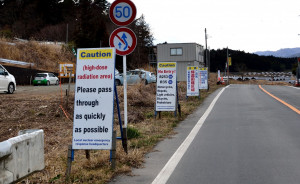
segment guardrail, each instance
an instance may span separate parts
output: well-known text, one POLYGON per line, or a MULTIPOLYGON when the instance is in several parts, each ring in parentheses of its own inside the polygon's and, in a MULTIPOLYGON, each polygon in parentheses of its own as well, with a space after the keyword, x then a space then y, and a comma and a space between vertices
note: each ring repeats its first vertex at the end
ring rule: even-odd
POLYGON ((0 143, 0 184, 7 184, 15 182, 23 178, 36 171, 43 170, 45 166, 44 161, 44 134, 43 130, 24 130, 20 131, 18 136, 9 139, 0 143))
POLYGON ((28 66, 34 66, 34 63, 30 63, 21 61, 11 60, 0 58, 0 62, 13 64, 17 65, 28 66))

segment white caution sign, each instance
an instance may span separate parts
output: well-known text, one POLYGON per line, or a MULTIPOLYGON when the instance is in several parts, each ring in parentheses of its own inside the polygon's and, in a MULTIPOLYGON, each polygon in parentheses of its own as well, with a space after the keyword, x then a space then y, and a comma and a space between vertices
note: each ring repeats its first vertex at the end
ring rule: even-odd
POLYGON ((176 105, 177 91, 176 87, 177 83, 176 62, 159 62, 157 66, 157 81, 156 102, 156 111, 175 111, 176 109, 176 105))
POLYGON ((199 68, 199 78, 200 76, 199 85, 199 89, 208 89, 208 72, 207 67, 203 67, 205 68, 199 68))
POLYGON ((115 52, 115 48, 94 48, 92 49, 78 49, 77 55, 76 84, 75 90, 74 113, 73 137, 72 146, 73 149, 111 149, 112 145, 113 119, 114 93, 115 52))
POLYGON ((198 72, 199 74, 198 69, 199 71, 198 67, 193 66, 189 66, 188 68, 187 66, 187 96, 199 96, 199 77, 198 72))

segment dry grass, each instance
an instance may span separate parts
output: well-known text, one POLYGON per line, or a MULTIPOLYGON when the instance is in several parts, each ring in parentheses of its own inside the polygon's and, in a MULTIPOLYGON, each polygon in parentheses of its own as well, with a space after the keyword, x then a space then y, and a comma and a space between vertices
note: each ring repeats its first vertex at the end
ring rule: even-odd
POLYGON ((27 62, 29 63, 33 63, 35 69, 47 70, 55 72, 58 72, 58 66, 60 62, 70 62, 75 63, 75 58, 71 52, 67 50, 64 46, 56 45, 42 44, 38 42, 34 41, 24 42, 18 42, 14 41, 6 40, 2 38, 0 41, 0 58, 27 62), (14 43, 15 45, 6 44, 6 42, 14 43))
MULTIPOLYGON (((201 92, 201 101, 196 98, 190 98, 186 100, 185 95, 186 87, 186 83, 179 83, 179 95, 182 112, 182 118, 174 117, 174 112, 164 112, 161 119, 154 119, 154 108, 156 88, 155 84, 146 85, 141 84, 132 86, 128 86, 128 117, 129 127, 136 129, 141 136, 128 140, 128 146, 129 150, 128 155, 124 153, 120 140, 117 143, 117 168, 113 172, 110 168, 109 157, 109 151, 91 151, 91 160, 85 159, 85 152, 82 150, 75 152, 75 160, 72 165, 72 174, 68 183, 105 183, 111 180, 114 176, 125 173, 130 174, 131 168, 137 168, 143 165, 145 154, 153 149, 157 142, 173 134, 174 127, 189 114, 193 113, 204 97, 220 86, 212 85, 210 92, 201 92)), ((19 130, 26 129, 43 129, 45 133, 45 160, 46 168, 42 171, 34 174, 19 183, 66 183, 65 179, 65 175, 67 159, 67 149, 72 140, 72 130, 73 122, 64 117, 60 117, 59 105, 61 101, 60 98, 60 90, 52 94, 36 94, 16 95, 10 96, 2 94, 0 105, 1 126, 0 133, 1 137, 0 142, 16 135, 19 130)), ((118 87, 121 109, 123 115, 123 87, 118 87)), ((120 136, 118 128, 117 112, 115 110, 115 128, 120 136)), ((70 108, 68 112, 73 118, 73 108, 70 108)), ((73 100, 70 100, 70 107, 73 107, 73 100)), ((74 100, 74 94, 71 95, 74 100)))
MULTIPOLYGON (((109 156, 109 151, 91 151, 91 160, 86 160, 84 150, 75 151, 75 160, 72 165, 72 174, 68 182, 65 181, 65 175, 67 159, 67 149, 72 140, 72 132, 73 122, 64 117, 60 117, 59 105, 61 101, 59 95, 61 91, 51 94, 42 94, 8 95, 2 94, 0 104, 1 127, 0 132, 0 141, 16 135, 19 130, 26 129, 43 129, 45 133, 45 160, 46 168, 42 171, 34 174, 19 183, 105 183, 109 181, 115 176, 123 173, 130 174, 131 168, 140 168, 143 164, 145 154, 151 151, 156 144, 161 140, 173 134, 173 129, 199 106, 205 97, 220 87, 216 85, 216 74, 210 74, 210 91, 205 90, 201 91, 201 99, 194 97, 186 98, 186 83, 182 82, 178 84, 179 100, 182 112, 182 117, 174 117, 174 112, 163 112, 161 119, 154 119, 154 109, 156 85, 152 84, 146 86, 142 84, 132 86, 128 86, 128 117, 129 127, 136 129, 141 136, 128 140, 128 146, 129 150, 128 155, 124 153, 120 140, 117 143, 117 166, 115 171, 110 169, 109 156)), ((118 87, 118 92, 120 100, 121 110, 123 115, 123 87, 118 87)), ((74 94, 71 94, 72 98, 68 112, 73 118, 73 104, 74 94)), ((115 128, 120 136, 118 127, 117 113, 115 109, 115 128)), ((249 84, 250 80, 242 84, 249 84)))
MULTIPOLYGON (((64 117, 61 117, 59 106, 61 102, 60 95, 60 91, 50 94, 42 94, 8 95, 0 94, 0 122, 1 126, 0 133, 0 142, 16 135, 19 130, 28 129, 43 129, 45 133, 45 169, 32 175, 19 183, 105 183, 111 180, 114 176, 125 173, 130 174, 131 169, 141 167, 144 161, 144 157, 146 153, 151 151, 156 144, 161 140, 173 134, 173 129, 184 119, 196 109, 207 96, 220 87, 216 85, 217 79, 216 74, 211 73, 209 82, 210 86, 210 91, 201 91, 201 99, 194 97, 186 99, 186 83, 179 83, 178 88, 179 97, 182 113, 182 117, 174 117, 174 112, 163 112, 161 119, 154 119, 154 111, 156 88, 155 84, 144 85, 140 84, 132 86, 128 86, 128 117, 129 127, 138 131, 141 136, 128 140, 129 153, 125 155, 120 141, 117 142, 117 166, 115 171, 110 170, 109 155, 109 151, 91 151, 91 156, 90 160, 85 159, 85 150, 75 151, 75 160, 72 165, 72 174, 68 182, 65 181, 65 175, 67 160, 67 149, 72 140, 72 132, 73 122, 64 117)), ((57 68, 59 62, 73 61, 74 57, 71 53, 65 52, 62 48, 55 46, 41 45, 32 41, 28 43, 16 43, 16 46, 7 45, 0 42, 0 58, 4 58, 23 61, 32 62, 38 65, 42 68, 57 68)), ((231 83, 252 84, 280 84, 276 82, 247 81, 245 82, 234 81, 230 81, 231 83)), ((123 87, 118 87, 118 91, 121 108, 121 113, 123 116, 123 87)), ((73 117, 73 108, 74 94, 71 94, 70 107, 67 112, 73 117)), ((115 127, 119 135, 117 113, 115 108, 115 127)))
MULTIPOLYGON (((117 142, 117 166, 114 171, 110 169, 109 156, 109 151, 91 151, 91 156, 90 160, 86 160, 84 150, 75 151, 75 160, 72 165, 72 173, 69 181, 66 182, 65 177, 68 145, 72 143, 72 132, 73 122, 64 117, 60 116, 60 111, 59 106, 61 102, 60 95, 60 91, 50 94, 38 94, 10 95, 0 94, 0 122, 1 126, 0 133, 0 142, 16 135, 19 130, 28 129, 43 129, 45 133, 45 169, 32 175, 19 183, 106 183, 111 180, 114 176, 125 173, 130 174, 131 169, 141 167, 143 164, 145 154, 151 151, 158 142, 167 137, 174 134, 173 130, 177 125, 197 108, 207 96, 220 87, 216 85, 216 74, 211 73, 209 82, 210 86, 209 92, 205 90, 201 91, 201 99, 194 97, 186 98, 186 83, 182 82, 178 84, 179 101, 182 112, 182 117, 174 117, 174 112, 163 112, 161 119, 154 119, 154 109, 156 94, 156 85, 152 84, 146 85, 140 84, 132 86, 128 86, 128 117, 129 127, 134 129, 139 132, 139 136, 128 141, 129 154, 125 154, 120 141, 117 142)), ((0 42, 0 58, 4 58, 23 61, 32 62, 43 68, 57 68, 59 62, 73 61, 74 57, 71 53, 64 51, 61 47, 44 45, 32 41, 27 43, 16 43, 16 46, 7 45, 0 42)), ((123 116, 123 87, 118 87, 121 110, 123 116)), ((68 112, 73 118, 73 110, 74 94, 71 93, 70 108, 68 112)), ((244 82, 234 81, 230 81, 231 83, 254 84, 260 84, 262 81, 248 81, 244 82)), ((117 113, 115 108, 115 127, 119 136, 117 113)), ((277 82, 270 82, 266 81, 265 84, 280 84, 277 82)))

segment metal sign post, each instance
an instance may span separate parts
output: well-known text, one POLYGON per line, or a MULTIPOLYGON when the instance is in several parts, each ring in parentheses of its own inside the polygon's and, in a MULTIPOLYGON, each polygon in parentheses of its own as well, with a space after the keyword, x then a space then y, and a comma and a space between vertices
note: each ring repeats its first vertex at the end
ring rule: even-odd
POLYGON ((297 61, 298 65, 296 71, 296 76, 297 84, 296 82, 295 86, 300 86, 299 82, 300 74, 300 58, 297 58, 298 62, 297 61))
POLYGON ((124 128, 127 128, 127 76, 126 72, 127 70, 126 65, 127 67, 126 62, 126 56, 123 56, 123 78, 124 94, 124 128))
POLYGON ((137 39, 136 36, 132 30, 128 28, 124 27, 120 27, 112 32, 109 39, 111 47, 115 47, 117 55, 123 56, 123 76, 124 96, 124 128, 127 128, 127 81, 127 77, 126 73, 127 69, 126 56, 127 55, 134 51, 135 48, 137 43, 137 39))
MULTIPOLYGON (((112 32, 110 36, 109 41, 111 47, 115 47, 117 56, 123 56, 123 75, 124 97, 124 120, 123 137, 122 137, 124 145, 123 146, 126 153, 127 153, 127 123, 128 125, 127 118, 127 77, 126 70, 127 72, 126 64, 127 66, 126 55, 127 55, 133 52, 135 48, 137 43, 137 39, 135 33, 130 29, 126 27, 120 27, 112 32)), ((132 23, 136 16, 136 8, 133 2, 129 0, 117 0, 112 3, 109 11, 109 15, 112 22, 118 26, 126 26, 132 23)))
POLYGON ((227 48, 227 85, 231 84, 229 82, 229 60, 228 47, 227 48))

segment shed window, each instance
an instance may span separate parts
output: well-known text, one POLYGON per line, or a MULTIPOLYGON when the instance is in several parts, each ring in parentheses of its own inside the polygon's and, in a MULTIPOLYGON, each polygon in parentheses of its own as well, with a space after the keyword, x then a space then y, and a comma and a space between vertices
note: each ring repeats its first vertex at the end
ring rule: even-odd
POLYGON ((171 48, 171 56, 178 56, 182 55, 182 48, 171 48))

